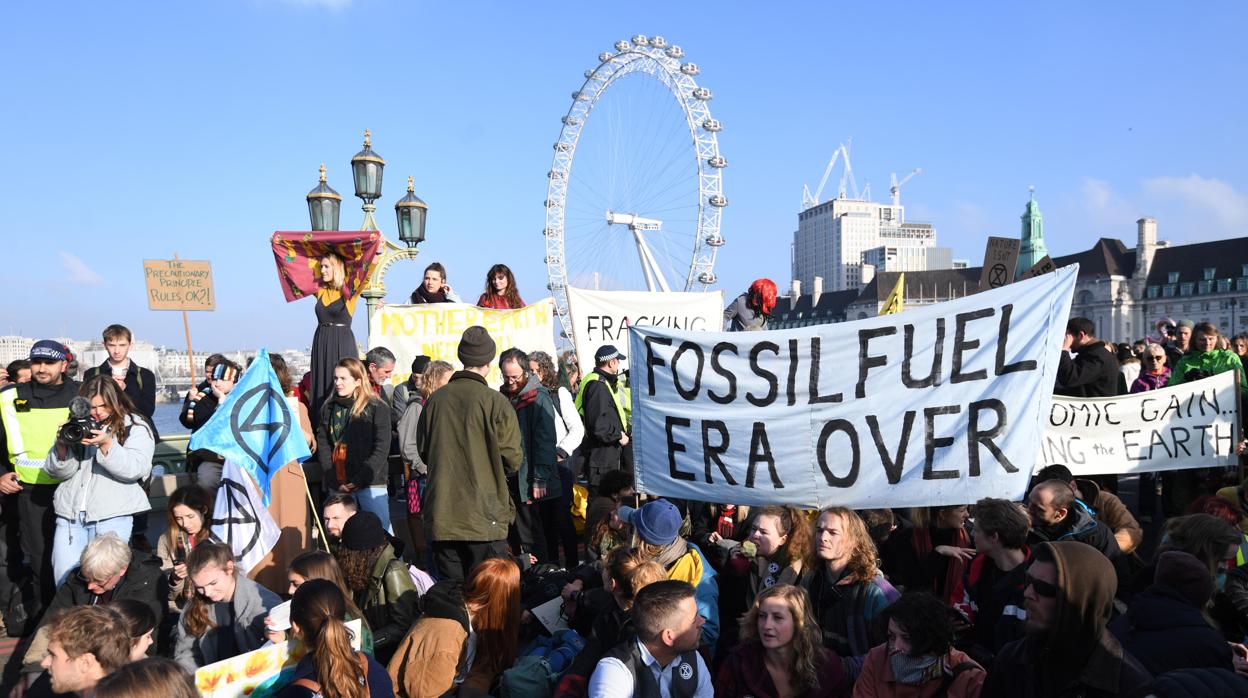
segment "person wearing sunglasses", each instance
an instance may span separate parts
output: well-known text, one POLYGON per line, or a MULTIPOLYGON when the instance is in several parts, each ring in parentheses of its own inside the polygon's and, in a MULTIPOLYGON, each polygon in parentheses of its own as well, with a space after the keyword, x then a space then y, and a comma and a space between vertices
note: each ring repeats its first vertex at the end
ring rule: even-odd
POLYGON ((1170 378, 1171 369, 1168 365, 1166 351, 1161 345, 1149 343, 1141 357, 1142 368, 1138 376, 1131 384, 1129 389, 1129 393, 1139 393, 1157 389, 1165 386, 1170 378))
POLYGON ((1150 683, 1151 677, 1145 668, 1123 648, 1107 627, 1117 585, 1114 567, 1107 558, 1091 546, 1073 541, 1038 544, 1024 579, 1024 599, 1026 612, 1025 637, 1005 645, 996 657, 981 694, 984 698, 1025 698, 1054 695, 1119 696, 1133 695, 1150 683))

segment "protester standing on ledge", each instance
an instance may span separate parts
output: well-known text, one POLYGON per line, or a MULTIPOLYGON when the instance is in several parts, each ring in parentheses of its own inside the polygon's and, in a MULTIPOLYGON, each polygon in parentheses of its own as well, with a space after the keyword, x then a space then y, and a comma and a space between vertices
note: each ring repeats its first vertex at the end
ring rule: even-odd
POLYGON ((724 311, 724 331, 766 331, 777 296, 777 287, 773 280, 761 278, 754 281, 746 292, 738 296, 724 311))
POLYGON ((485 290, 477 302, 478 307, 503 310, 524 308, 525 304, 518 292, 512 271, 505 264, 494 264, 487 273, 486 278, 485 290))
POLYGON ((461 303, 461 299, 456 295, 447 281, 446 270, 440 262, 432 262, 425 270, 422 284, 413 291, 410 298, 411 304, 446 303, 461 303))

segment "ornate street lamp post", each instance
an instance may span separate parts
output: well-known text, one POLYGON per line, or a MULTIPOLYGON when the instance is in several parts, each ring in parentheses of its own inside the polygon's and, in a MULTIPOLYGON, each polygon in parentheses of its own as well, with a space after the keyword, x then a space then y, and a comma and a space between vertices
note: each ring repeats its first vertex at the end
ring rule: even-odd
MULTIPOLYGON (((381 251, 374 262, 367 286, 361 294, 367 301, 367 321, 387 294, 383 278, 392 264, 403 259, 416 259, 419 253, 417 247, 424 240, 428 208, 427 204, 413 193, 413 180, 409 176, 407 194, 395 204, 399 240, 404 246, 396 245, 383 235, 381 251)), ((380 198, 385 160, 371 148, 371 133, 366 129, 363 149, 352 158, 351 164, 356 196, 363 201, 364 219, 360 230, 379 231, 374 217, 376 200, 380 198)), ((341 198, 326 182, 324 165, 321 165, 320 185, 307 194, 312 230, 338 230, 341 198)))

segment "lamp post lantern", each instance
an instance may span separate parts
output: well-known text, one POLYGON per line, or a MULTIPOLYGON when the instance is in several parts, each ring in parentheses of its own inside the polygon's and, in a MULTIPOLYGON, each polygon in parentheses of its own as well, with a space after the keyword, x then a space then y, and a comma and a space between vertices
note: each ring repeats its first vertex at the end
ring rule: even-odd
POLYGON ((409 248, 413 248, 424 240, 428 208, 426 203, 414 194, 413 178, 409 175, 406 195, 395 204, 396 217, 398 226, 398 238, 409 248))
POLYGON ((323 163, 320 167, 319 185, 309 192, 306 197, 313 231, 334 231, 338 230, 340 216, 341 196, 327 184, 325 167, 323 163))

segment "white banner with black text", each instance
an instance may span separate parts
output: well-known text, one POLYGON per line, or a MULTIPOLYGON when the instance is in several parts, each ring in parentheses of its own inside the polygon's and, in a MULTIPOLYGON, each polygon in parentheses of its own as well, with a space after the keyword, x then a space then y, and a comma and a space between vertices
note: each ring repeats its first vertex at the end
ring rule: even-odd
POLYGON ((786 504, 809 508, 837 505, 855 508, 903 507, 971 503, 988 496, 1020 500, 1039 454, 1077 272, 1074 264, 1049 274, 963 298, 860 321, 758 333, 693 332, 637 325, 630 330, 633 437, 637 490, 661 496, 747 505, 786 504))
POLYGON ((595 352, 602 345, 613 344, 623 353, 628 354, 627 329, 631 326, 653 326, 696 331, 718 331, 723 327, 724 301, 722 292, 664 292, 587 290, 568 287, 567 292, 573 327, 573 340, 577 350, 578 363, 583 376, 593 370, 595 352))

